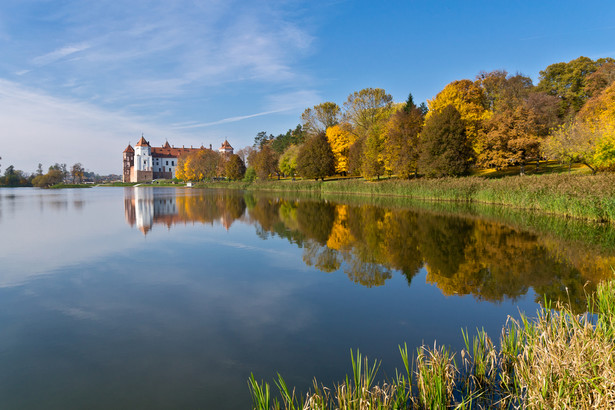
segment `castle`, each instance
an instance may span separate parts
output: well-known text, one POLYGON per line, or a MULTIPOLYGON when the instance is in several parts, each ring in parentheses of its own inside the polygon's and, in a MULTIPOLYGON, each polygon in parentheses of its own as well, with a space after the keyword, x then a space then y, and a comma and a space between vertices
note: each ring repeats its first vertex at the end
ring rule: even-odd
MULTIPOLYGON (((123 182, 135 182, 150 181, 154 179, 170 179, 174 178, 176 168, 180 157, 196 152, 207 149, 212 150, 211 143, 209 149, 202 146, 199 148, 187 148, 183 147, 179 148, 172 146, 167 142, 161 147, 151 147, 148 141, 142 136, 137 143, 134 148, 129 144, 123 153, 123 182)), ((233 154, 233 148, 226 139, 219 149, 220 153, 229 155, 233 154)))

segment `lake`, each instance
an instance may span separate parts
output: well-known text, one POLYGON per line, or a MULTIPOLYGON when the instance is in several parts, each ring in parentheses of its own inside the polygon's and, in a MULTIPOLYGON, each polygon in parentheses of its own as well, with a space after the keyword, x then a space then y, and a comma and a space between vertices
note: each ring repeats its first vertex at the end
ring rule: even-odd
POLYGON ((351 371, 350 349, 360 349, 366 356, 383 360, 379 377, 391 376, 402 365, 397 346, 406 342, 412 351, 423 343, 462 348, 461 329, 484 328, 495 341, 509 315, 533 314, 545 298, 571 303, 576 311, 584 310, 586 294, 615 267, 612 227, 518 212, 510 209, 374 198, 319 198, 234 191, 140 187, 136 188, 47 189, 0 189, 0 407, 25 409, 114 408, 251 408, 247 379, 252 374, 271 383, 277 372, 303 392, 310 387, 314 377, 329 385, 351 371))

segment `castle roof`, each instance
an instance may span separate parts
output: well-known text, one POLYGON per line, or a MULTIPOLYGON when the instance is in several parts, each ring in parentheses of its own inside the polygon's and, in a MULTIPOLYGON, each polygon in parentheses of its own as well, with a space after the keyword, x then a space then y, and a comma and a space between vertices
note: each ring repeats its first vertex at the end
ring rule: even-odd
POLYGON ((129 144, 125 150, 123 151, 126 153, 134 152, 134 151, 133 147, 129 144))
POLYGON ((142 136, 138 142, 137 142, 136 146, 150 146, 148 142, 148 141, 145 140, 143 136, 142 136))
POLYGON ((225 139, 224 143, 222 144, 220 149, 233 149, 231 145, 229 144, 228 140, 225 139))
POLYGON ((162 148, 169 149, 171 148, 170 143, 169 145, 168 141, 166 141, 162 148))

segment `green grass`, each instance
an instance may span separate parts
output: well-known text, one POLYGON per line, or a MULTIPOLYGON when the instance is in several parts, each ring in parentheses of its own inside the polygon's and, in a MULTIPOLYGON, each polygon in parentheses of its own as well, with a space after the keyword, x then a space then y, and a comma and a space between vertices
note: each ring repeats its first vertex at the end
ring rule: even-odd
POLYGON ((66 184, 60 183, 62 184, 56 184, 48 187, 48 189, 55 189, 74 188, 90 188, 94 186, 93 184, 66 184))
POLYGON ((375 197, 398 197, 437 201, 451 201, 465 203, 495 204, 569 217, 602 222, 615 222, 615 175, 611 174, 585 175, 583 174, 547 173, 542 175, 511 176, 504 178, 490 178, 475 176, 456 178, 401 180, 393 179, 377 181, 367 181, 360 179, 345 179, 318 181, 294 181, 288 180, 257 182, 252 183, 227 181, 199 184, 198 187, 239 189, 259 191, 288 192, 309 192, 326 196, 338 196, 361 195, 375 197))
POLYGON ((567 408, 615 408, 615 306, 615 281, 599 284, 596 293, 589 298, 588 310, 593 313, 576 315, 563 305, 551 310, 548 302, 533 319, 522 315, 518 320, 510 318, 502 330, 499 346, 495 345, 484 331, 480 330, 471 338, 467 331, 461 331, 466 346, 460 353, 461 361, 457 364, 454 353, 442 346, 422 347, 418 349, 415 360, 410 364, 407 346, 398 347, 405 367, 390 380, 376 382, 379 362, 372 362, 351 350, 352 374, 336 385, 328 387, 314 381, 314 388, 303 395, 292 394, 280 374, 275 383, 279 391, 279 398, 272 398, 269 384, 263 381, 257 382, 252 374, 248 384, 253 398, 253 409, 459 409, 517 408, 540 409, 567 408))

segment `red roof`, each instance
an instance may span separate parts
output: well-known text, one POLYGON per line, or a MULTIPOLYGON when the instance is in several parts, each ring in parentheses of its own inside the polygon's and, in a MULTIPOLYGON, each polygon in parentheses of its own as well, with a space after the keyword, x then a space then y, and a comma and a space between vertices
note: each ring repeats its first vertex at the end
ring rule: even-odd
POLYGON ((126 152, 131 153, 129 152, 134 152, 134 151, 133 147, 129 144, 125 150, 124 149, 125 154, 126 152))
POLYGON ((142 136, 138 142, 137 142, 136 146, 149 146, 149 145, 148 141, 145 140, 143 136, 142 136))
POLYGON ((221 149, 233 149, 232 147, 226 139, 225 140, 223 144, 222 143, 221 149))

